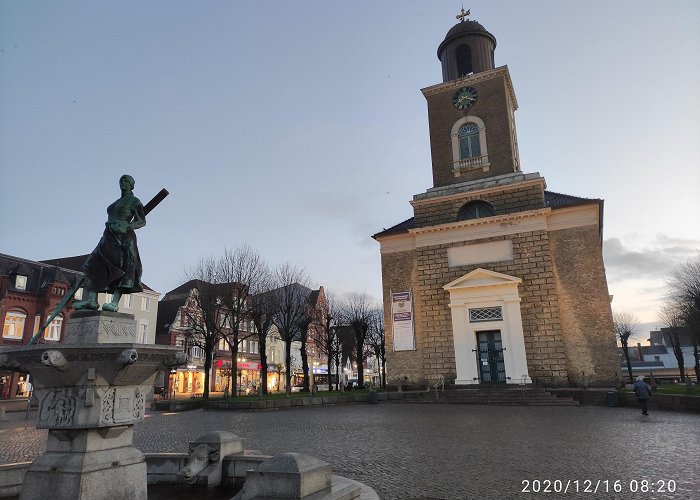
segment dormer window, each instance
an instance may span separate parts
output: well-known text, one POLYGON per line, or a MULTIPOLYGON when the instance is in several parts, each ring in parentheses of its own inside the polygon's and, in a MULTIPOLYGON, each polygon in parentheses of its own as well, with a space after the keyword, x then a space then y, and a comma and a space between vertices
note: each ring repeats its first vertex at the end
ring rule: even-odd
POLYGON ((26 276, 17 274, 16 277, 15 284, 15 288, 18 290, 26 290, 27 278, 26 276))

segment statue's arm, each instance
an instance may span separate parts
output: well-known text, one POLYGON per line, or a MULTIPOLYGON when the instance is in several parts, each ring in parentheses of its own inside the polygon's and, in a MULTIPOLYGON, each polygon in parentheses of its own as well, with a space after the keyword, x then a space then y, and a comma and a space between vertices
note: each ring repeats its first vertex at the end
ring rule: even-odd
POLYGON ((129 229, 135 230, 145 226, 146 224, 146 219, 143 208, 143 206, 139 201, 136 205, 132 211, 133 218, 129 225, 129 229))

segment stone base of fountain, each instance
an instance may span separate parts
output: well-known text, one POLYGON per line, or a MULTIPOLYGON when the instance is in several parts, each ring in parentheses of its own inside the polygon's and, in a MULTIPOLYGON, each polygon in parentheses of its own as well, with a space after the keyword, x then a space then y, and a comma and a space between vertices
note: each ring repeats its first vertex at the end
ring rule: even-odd
POLYGON ((20 500, 43 498, 60 498, 106 500, 145 500, 147 496, 146 484, 147 468, 143 453, 131 446, 133 438, 133 426, 121 426, 100 429, 55 431, 50 429, 45 453, 33 461, 25 475, 20 500))
POLYGON ((77 500, 146 500, 147 467, 143 453, 133 447, 133 425, 144 418, 146 396, 152 388, 157 372, 185 363, 184 355, 177 347, 136 344, 136 322, 133 315, 100 311, 76 312, 67 322, 64 344, 36 345, 0 349, 0 367, 31 373, 34 386, 34 394, 39 403, 37 428, 49 429, 46 452, 33 461, 24 477, 20 500, 32 500, 40 498, 55 498, 77 500))

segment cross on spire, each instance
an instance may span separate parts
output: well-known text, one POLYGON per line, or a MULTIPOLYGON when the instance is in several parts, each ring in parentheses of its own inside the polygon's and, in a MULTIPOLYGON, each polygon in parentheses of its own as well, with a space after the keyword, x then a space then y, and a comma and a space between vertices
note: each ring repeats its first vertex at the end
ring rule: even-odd
POLYGON ((470 15, 470 10, 469 8, 466 12, 464 9, 462 4, 461 12, 455 17, 461 21, 462 22, 464 21, 466 17, 470 15))

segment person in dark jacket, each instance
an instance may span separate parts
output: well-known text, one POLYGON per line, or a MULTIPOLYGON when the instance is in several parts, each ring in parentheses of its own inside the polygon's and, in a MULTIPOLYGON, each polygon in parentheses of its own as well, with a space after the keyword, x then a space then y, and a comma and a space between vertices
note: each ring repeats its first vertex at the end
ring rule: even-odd
POLYGON ((634 393, 638 400, 640 404, 642 412, 642 415, 648 415, 648 399, 650 399, 652 394, 651 387, 645 383, 642 376, 638 376, 634 385, 634 393))

